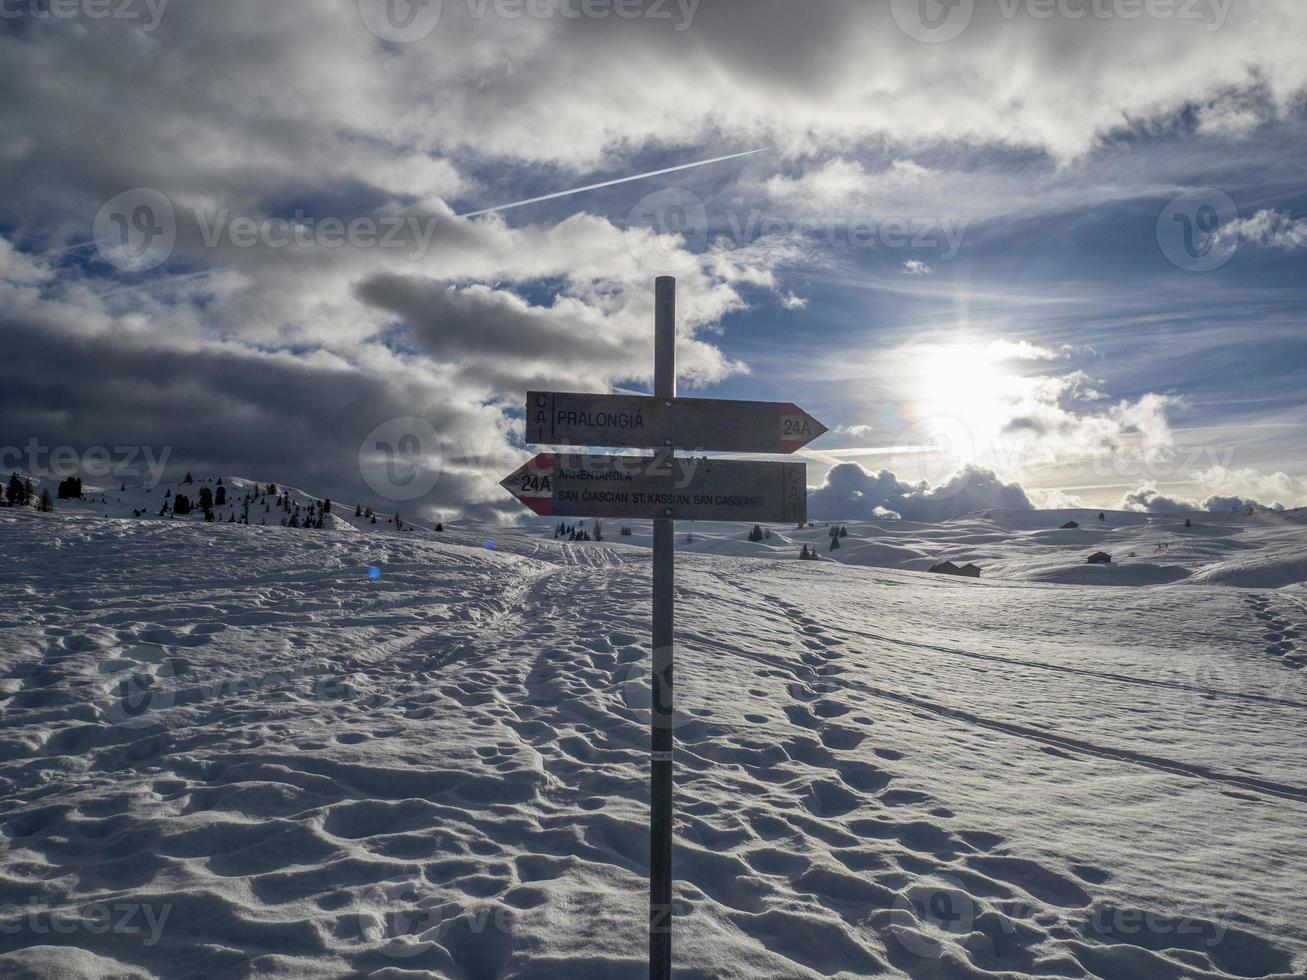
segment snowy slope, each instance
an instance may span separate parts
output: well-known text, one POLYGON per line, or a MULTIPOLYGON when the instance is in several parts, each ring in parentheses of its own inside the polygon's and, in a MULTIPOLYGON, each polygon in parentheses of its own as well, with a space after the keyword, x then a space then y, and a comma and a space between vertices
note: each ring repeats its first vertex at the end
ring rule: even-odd
MULTIPOLYGON (((71 505, 52 515, 0 511, 0 626, 0 976, 244 976, 643 977, 647 852, 648 530, 605 525, 604 544, 557 543, 546 529, 454 525, 443 534, 354 525, 352 504, 331 531, 137 518, 71 505)), ((1306 593, 1291 571, 1304 541, 1301 521, 1208 518, 1191 532, 1140 515, 1066 543, 1043 516, 981 515, 940 526, 853 525, 834 561, 793 562, 799 544, 826 542, 827 529, 778 529, 756 546, 738 525, 678 530, 677 962, 682 977, 1037 976, 1158 978, 1303 975, 1307 965, 1307 756, 1306 593), (1089 549, 1143 554, 1150 542, 1186 574, 1152 586, 1131 573, 1087 587, 1064 583, 1089 549), (883 567, 902 550, 923 560, 960 556, 994 568, 979 582, 883 567)))

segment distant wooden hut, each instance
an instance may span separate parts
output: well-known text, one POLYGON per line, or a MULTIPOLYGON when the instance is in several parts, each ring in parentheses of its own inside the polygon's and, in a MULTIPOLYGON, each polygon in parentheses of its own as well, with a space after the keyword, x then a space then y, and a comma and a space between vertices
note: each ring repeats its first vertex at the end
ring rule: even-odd
POLYGON ((982 573, 979 567, 970 563, 964 566, 959 566, 950 561, 944 561, 933 566, 928 570, 933 573, 975 578, 980 578, 982 573))
POLYGON ((1101 551, 1092 555, 1087 559, 1087 563, 1092 564, 1112 564, 1112 558, 1110 554, 1101 551))
POLYGON ((1080 527, 1079 523, 1073 520, 1069 521, 1060 527, 1061 530, 1077 529, 1080 527))

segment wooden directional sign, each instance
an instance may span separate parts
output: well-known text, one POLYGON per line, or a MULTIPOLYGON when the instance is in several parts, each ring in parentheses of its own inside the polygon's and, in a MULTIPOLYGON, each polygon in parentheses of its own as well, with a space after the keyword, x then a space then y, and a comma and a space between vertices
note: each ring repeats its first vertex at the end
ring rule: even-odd
POLYGON ((694 451, 706 450, 766 453, 793 453, 828 430, 795 404, 727 400, 551 392, 528 392, 526 411, 526 441, 533 444, 639 448, 672 448, 694 451))
POLYGON ((783 523, 806 522, 806 464, 726 459, 591 455, 539 454, 500 483, 526 506, 541 516, 600 517, 626 519, 656 518, 783 523))

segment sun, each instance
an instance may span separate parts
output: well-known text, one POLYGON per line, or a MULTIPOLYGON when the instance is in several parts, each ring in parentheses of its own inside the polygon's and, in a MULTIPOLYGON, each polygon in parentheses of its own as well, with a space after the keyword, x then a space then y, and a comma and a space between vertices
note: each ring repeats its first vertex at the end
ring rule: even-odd
POLYGON ((915 382, 919 418, 933 420, 938 427, 954 433, 953 442, 958 442, 956 434, 960 426, 966 433, 972 448, 970 461, 984 453, 984 447, 994 445, 1012 414, 1013 408, 1021 399, 1025 383, 1021 376, 1010 369, 1010 361, 997 343, 953 342, 924 348, 916 359, 915 382))

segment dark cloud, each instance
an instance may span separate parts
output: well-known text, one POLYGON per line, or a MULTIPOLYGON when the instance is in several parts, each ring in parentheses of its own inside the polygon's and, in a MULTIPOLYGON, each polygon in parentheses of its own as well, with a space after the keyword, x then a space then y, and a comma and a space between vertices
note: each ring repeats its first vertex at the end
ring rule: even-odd
POLYGON ((342 363, 283 354, 270 355, 221 344, 178 346, 145 337, 76 335, 6 318, 0 327, 9 341, 0 377, 0 445, 22 449, 33 439, 48 447, 69 446, 80 454, 92 447, 149 446, 155 459, 166 453, 172 475, 186 469, 286 483, 339 500, 410 512, 466 509, 488 513, 501 511, 502 495, 492 484, 504 474, 482 471, 488 466, 510 467, 512 455, 491 453, 477 460, 477 433, 490 448, 502 444, 499 411, 455 403, 434 386, 413 378, 366 373, 342 363), (442 445, 423 447, 423 477, 438 477, 430 493, 416 501, 393 502, 365 483, 357 459, 366 436, 388 420, 413 416, 425 418, 442 438, 442 445))

